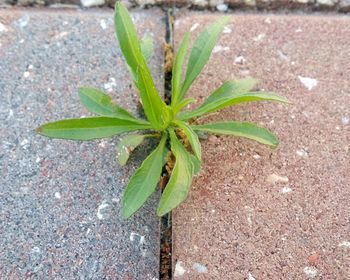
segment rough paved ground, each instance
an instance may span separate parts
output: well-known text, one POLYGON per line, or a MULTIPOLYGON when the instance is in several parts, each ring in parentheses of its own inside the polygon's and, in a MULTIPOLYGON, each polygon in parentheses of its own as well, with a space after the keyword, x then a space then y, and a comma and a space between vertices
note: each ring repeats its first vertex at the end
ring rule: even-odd
MULTIPOLYGON (((144 209, 128 222, 122 221, 119 215, 121 194, 130 175, 143 157, 150 146, 145 144, 132 159, 132 164, 125 168, 120 167, 115 158, 115 144, 117 139, 86 142, 77 142, 61 140, 51 140, 34 134, 34 128, 45 122, 71 117, 77 117, 89 114, 78 101, 77 86, 89 85, 110 91, 115 101, 135 112, 138 97, 132 88, 129 74, 123 61, 114 34, 112 12, 94 12, 15 10, 0 10, 0 176, 0 279, 157 279, 159 271, 159 220, 156 216, 154 205, 158 198, 154 196, 144 209)), ((132 12, 141 33, 153 36, 156 41, 156 48, 151 68, 156 77, 159 88, 163 88, 162 75, 163 53, 161 49, 165 30, 161 11, 132 12)))
MULTIPOLYGON (((234 15, 223 35, 200 79, 195 84, 189 95, 202 101, 215 88, 228 79, 244 77, 249 75, 260 80, 258 87, 265 90, 273 90, 290 99, 294 103, 288 106, 268 103, 252 103, 226 109, 205 119, 207 121, 236 119, 256 122, 269 128, 277 134, 281 142, 276 152, 248 140, 225 137, 212 137, 203 142, 203 171, 196 179, 188 200, 173 213, 173 231, 175 274, 180 279, 247 279, 251 280, 276 279, 334 279, 341 280, 350 279, 350 126, 349 122, 350 114, 350 17, 322 16, 234 15)), ((192 37, 199 32, 203 25, 215 19, 217 15, 188 13, 177 18, 174 26, 177 44, 183 33, 192 27, 192 37)))

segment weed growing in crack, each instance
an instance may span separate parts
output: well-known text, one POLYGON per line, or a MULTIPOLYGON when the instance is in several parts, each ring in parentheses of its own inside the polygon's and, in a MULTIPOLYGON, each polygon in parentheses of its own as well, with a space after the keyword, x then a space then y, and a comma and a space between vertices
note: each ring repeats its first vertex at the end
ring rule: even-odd
POLYGON ((35 129, 39 133, 47 137, 77 140, 89 140, 110 137, 115 135, 133 131, 146 131, 142 134, 132 134, 123 136, 118 146, 118 158, 121 166, 127 162, 130 152, 143 142, 146 138, 153 137, 159 139, 158 145, 147 157, 128 182, 123 196, 122 216, 126 219, 133 215, 146 201, 155 190, 161 177, 164 166, 169 178, 164 188, 157 210, 158 216, 162 216, 169 212, 186 199, 194 176, 200 170, 201 162, 201 148, 198 133, 206 133, 230 135, 245 137, 273 147, 278 146, 278 140, 270 131, 251 123, 232 121, 200 124, 191 120, 241 102, 260 101, 266 100, 287 103, 286 99, 271 92, 260 92, 252 91, 257 81, 251 78, 225 82, 208 97, 202 104, 192 111, 183 110, 191 103, 196 101, 191 98, 185 98, 187 92, 207 62, 223 28, 229 22, 229 17, 223 17, 205 28, 195 40, 188 58, 187 67, 184 77, 182 72, 185 61, 190 39, 189 32, 185 34, 176 54, 172 68, 172 93, 171 104, 167 105, 160 97, 147 64, 147 60, 152 52, 152 42, 147 39, 139 42, 135 28, 126 8, 118 2, 115 7, 115 28, 120 47, 132 76, 135 86, 139 92, 146 119, 137 118, 119 105, 112 103, 111 98, 103 92, 95 88, 83 87, 79 89, 80 100, 87 109, 99 116, 75 119, 68 119, 45 124, 35 129))

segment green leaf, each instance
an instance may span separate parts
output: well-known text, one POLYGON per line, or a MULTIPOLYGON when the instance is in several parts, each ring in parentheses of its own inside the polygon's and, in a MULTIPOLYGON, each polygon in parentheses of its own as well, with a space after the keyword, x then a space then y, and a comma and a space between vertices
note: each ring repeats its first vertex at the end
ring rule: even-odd
POLYGON ((200 161, 201 159, 201 146, 198 136, 188 124, 184 122, 179 120, 175 120, 174 123, 177 126, 184 131, 185 134, 188 140, 191 145, 193 151, 196 156, 200 161))
POLYGON ((196 102, 196 100, 192 98, 186 98, 181 101, 174 107, 173 112, 174 110, 174 115, 175 115, 185 107, 190 104, 196 102))
POLYGON ((191 185, 194 172, 194 167, 191 159, 188 153, 175 134, 174 131, 170 131, 171 149, 174 154, 176 161, 173 169, 168 183, 165 188, 161 197, 157 211, 157 216, 162 216, 169 212, 176 207, 187 198, 188 193, 191 185))
POLYGON ((171 116, 169 113, 170 107, 165 104, 160 98, 155 88, 152 80, 147 77, 147 72, 143 71, 141 67, 139 67, 138 75, 139 79, 139 83, 140 91, 145 93, 142 102, 147 119, 151 122, 155 129, 160 130, 166 127, 166 123, 170 123, 170 119, 167 118, 171 116), (159 98, 154 100, 155 95, 159 98), (162 103, 157 102, 159 99, 162 103))
POLYGON ((202 131, 214 134, 220 134, 238 136, 243 137, 254 140, 263 144, 271 146, 274 148, 278 146, 279 142, 275 135, 266 129, 258 126, 252 123, 245 122, 231 121, 231 122, 209 123, 211 124, 195 125, 191 127, 196 131, 202 131))
POLYGON ((141 51, 146 61, 148 61, 150 58, 153 52, 154 46, 152 37, 148 36, 146 36, 142 38, 141 43, 141 51))
POLYGON ((186 32, 180 45, 174 62, 172 72, 172 92, 171 103, 172 107, 175 107, 180 101, 179 99, 181 91, 182 75, 182 70, 185 58, 189 43, 189 39, 190 37, 188 32, 186 32))
POLYGON ((134 174, 131 178, 124 192, 122 203, 122 217, 125 219, 129 218, 132 215, 144 204, 151 194, 155 191, 157 184, 159 181, 162 169, 165 163, 165 158, 167 153, 167 149, 165 145, 167 137, 168 136, 164 135, 156 149, 145 159, 140 167, 134 174))
POLYGON ((145 138, 150 137, 154 137, 157 135, 153 134, 133 134, 129 135, 122 136, 117 146, 117 158, 121 166, 124 166, 129 158, 131 152, 144 141, 145 138))
POLYGON ((184 82, 178 100, 182 99, 193 82, 200 73, 203 68, 209 59, 211 53, 219 38, 219 36, 224 27, 227 23, 231 17, 226 16, 221 18, 217 21, 205 28, 195 41, 188 61, 186 74, 184 82))
POLYGON ((194 174, 198 174, 201 168, 201 160, 200 160, 194 155, 190 154, 190 158, 192 162, 194 169, 194 174))
POLYGON ((230 98, 236 96, 234 95, 244 94, 249 92, 256 86, 257 82, 257 80, 250 77, 242 79, 227 81, 209 96, 202 105, 206 105, 214 102, 217 100, 224 98, 230 98))
POLYGON ((135 120, 137 121, 116 118, 102 117, 90 117, 88 118, 70 119, 62 120, 45 124, 37 128, 36 132, 45 136, 55 138, 78 140, 88 140, 109 137, 118 134, 131 131, 149 129, 152 127, 148 123, 140 120, 135 120))
POLYGON ((273 101, 285 103, 289 103, 287 99, 272 92, 247 92, 253 86, 254 80, 250 79, 247 81, 245 78, 244 80, 232 81, 226 81, 223 85, 213 92, 203 104, 196 109, 192 111, 188 111, 180 114, 179 119, 186 120, 216 111, 232 105, 244 102, 261 101, 273 101))
POLYGON ((86 87, 79 87, 79 96, 82 103, 90 112, 97 114, 101 116, 105 116, 121 118, 132 119, 137 119, 133 115, 123 108, 117 105, 112 103, 111 97, 106 94, 102 91, 94 88, 86 87))
POLYGON ((116 33, 120 47, 131 72, 136 85, 139 90, 146 117, 155 129, 160 130, 161 128, 161 124, 159 118, 163 109, 166 105, 159 95, 155 87, 151 74, 144 57, 141 52, 141 48, 137 36, 135 28, 126 8, 120 3, 116 1, 115 10, 115 17, 114 15, 116 33))

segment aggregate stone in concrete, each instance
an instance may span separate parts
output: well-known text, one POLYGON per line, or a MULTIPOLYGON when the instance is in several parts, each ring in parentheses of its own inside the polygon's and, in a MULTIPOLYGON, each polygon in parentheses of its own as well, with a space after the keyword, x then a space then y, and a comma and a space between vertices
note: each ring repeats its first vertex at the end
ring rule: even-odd
MULTIPOLYGON (((77 87, 85 85, 93 86, 109 92, 115 101, 132 111, 137 112, 138 95, 134 89, 114 35, 112 12, 54 11, 17 10, 9 9, 0 12, 0 117, 1 121, 0 128, 0 279, 157 279, 159 271, 159 221, 154 212, 158 195, 153 196, 145 208, 128 221, 123 221, 120 216, 122 192, 129 178, 152 145, 146 144, 139 149, 126 167, 120 167, 117 162, 115 149, 118 138, 87 142, 79 142, 49 139, 35 134, 34 128, 43 123, 65 118, 85 116, 90 115, 79 102, 77 87)), ((154 37, 156 49, 150 65, 159 89, 163 88, 162 75, 163 56, 161 46, 164 36, 163 14, 157 10, 144 12, 136 11, 132 13, 141 34, 154 37)))
MULTIPOLYGON (((260 80, 257 88, 261 90, 276 91, 294 103, 288 106, 272 103, 248 103, 226 109, 203 119, 208 121, 238 120, 255 122, 275 132, 281 141, 276 151, 248 140, 223 136, 210 138, 203 142, 203 171, 196 177, 188 199, 173 214, 173 260, 176 279, 247 279, 251 280, 276 279, 350 279, 350 121, 350 44, 350 18, 335 16, 309 16, 233 15, 201 76, 195 83, 189 95, 199 100, 198 105, 217 87, 226 80, 251 76, 260 80)), ((218 18, 217 15, 188 13, 179 17, 175 23, 176 44, 185 31, 192 29, 192 38, 208 23, 218 18)))

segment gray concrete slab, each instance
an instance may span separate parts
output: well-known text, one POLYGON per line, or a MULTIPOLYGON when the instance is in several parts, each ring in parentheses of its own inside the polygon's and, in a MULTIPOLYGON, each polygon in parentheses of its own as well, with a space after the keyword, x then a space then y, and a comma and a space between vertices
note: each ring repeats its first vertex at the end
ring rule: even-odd
MULTIPOLYGON (((110 92, 116 102, 136 113, 138 96, 131 85, 131 79, 124 63, 114 35, 112 12, 55 11, 19 10, 7 9, 0 12, 0 146, 0 279, 157 279, 159 271, 159 219, 155 216, 156 194, 141 212, 127 222, 120 220, 120 201, 122 192, 129 178, 151 146, 146 144, 133 156, 130 164, 123 168, 118 165, 115 156, 116 137, 110 140, 79 142, 49 139, 34 134, 34 128, 44 122, 90 114, 80 104, 77 92, 78 86, 85 85, 97 87, 110 92)), ((163 89, 162 70, 163 56, 161 46, 165 33, 162 13, 158 9, 131 13, 142 34, 150 34, 155 40, 155 53, 152 58, 151 67, 159 88, 163 89)))
MULTIPOLYGON (((308 279, 350 279, 350 225, 349 221, 350 205, 350 122, 350 45, 350 21, 349 17, 297 15, 232 15, 208 64, 199 78, 194 84, 189 95, 197 99, 199 104, 217 87, 226 80, 251 76, 259 79, 258 89, 274 91, 288 98, 293 104, 288 106, 270 103, 252 103, 228 108, 204 118, 205 122, 229 120, 238 120, 255 122, 274 131, 280 139, 280 147, 275 151, 251 141, 234 137, 211 137, 203 143, 203 170, 196 178, 186 202, 176 209, 173 216, 173 261, 177 279, 247 279, 251 280, 308 279)), ((177 44, 185 31, 192 29, 192 38, 208 23, 219 17, 211 14, 187 13, 177 18, 175 23, 177 44)))

